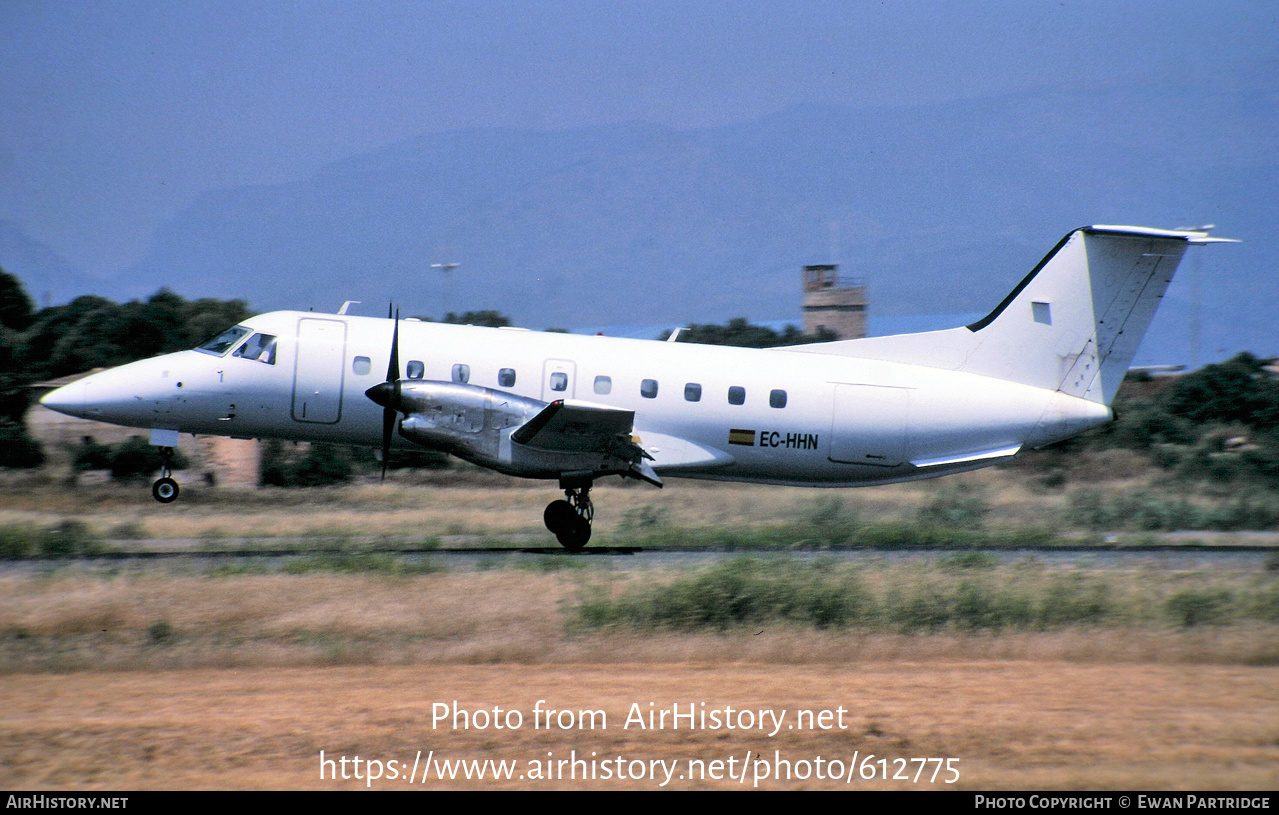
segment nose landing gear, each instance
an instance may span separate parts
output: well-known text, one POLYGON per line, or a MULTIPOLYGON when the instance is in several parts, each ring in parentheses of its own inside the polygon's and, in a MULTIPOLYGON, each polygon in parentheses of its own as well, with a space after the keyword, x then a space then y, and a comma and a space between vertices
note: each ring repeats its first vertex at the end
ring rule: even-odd
POLYGON ((170 463, 173 457, 173 447, 161 447, 162 462, 161 477, 152 485, 152 493, 155 500, 161 503, 171 503, 177 499, 180 491, 179 485, 171 476, 170 463))
POLYGON ((591 536, 591 523, 593 516, 593 505, 589 496, 591 482, 573 484, 562 481, 560 486, 564 488, 566 499, 551 502, 544 511, 544 522, 549 531, 553 533, 564 548, 570 551, 578 551, 585 547, 591 536))

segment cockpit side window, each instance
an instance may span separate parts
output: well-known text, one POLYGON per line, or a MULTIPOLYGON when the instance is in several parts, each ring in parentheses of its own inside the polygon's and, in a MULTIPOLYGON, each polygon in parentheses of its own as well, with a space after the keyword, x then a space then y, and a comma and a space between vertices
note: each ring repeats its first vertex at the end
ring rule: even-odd
POLYGON ((257 333, 234 352, 233 356, 262 362, 271 365, 275 364, 277 339, 275 335, 257 333))
POLYGON ((222 356, 243 338, 251 333, 251 329, 243 326, 237 326, 223 332, 214 338, 197 347, 196 350, 215 355, 222 356))

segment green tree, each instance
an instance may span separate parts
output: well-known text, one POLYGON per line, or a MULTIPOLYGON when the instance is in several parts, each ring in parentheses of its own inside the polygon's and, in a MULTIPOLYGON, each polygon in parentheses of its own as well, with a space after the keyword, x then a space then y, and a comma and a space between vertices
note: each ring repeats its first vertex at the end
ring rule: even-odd
MULTIPOLYGON (((146 300, 119 304, 98 296, 82 296, 66 304, 33 312, 32 305, 18 279, 0 269, 0 467, 36 467, 44 458, 38 444, 26 434, 22 421, 30 402, 29 385, 38 381, 126 363, 153 355, 189 348, 249 316, 247 305, 241 300, 223 301, 204 299, 191 302, 164 288, 146 300)), ((123 474, 159 469, 158 453, 153 463, 143 450, 111 450, 111 455, 119 459, 119 466, 108 465, 123 474)))
MULTIPOLYGON (((160 470, 164 463, 160 448, 151 445, 145 437, 135 435, 116 445, 99 444, 92 436, 82 437, 81 442, 73 452, 73 466, 77 471, 98 470, 109 470, 112 478, 116 480, 125 480, 150 475, 160 470)), ((174 450, 169 463, 172 469, 180 470, 190 465, 180 450, 174 450)))
POLYGON ((1266 361, 1244 352, 1223 363, 1208 365, 1179 379, 1168 393, 1167 411, 1199 423, 1241 423, 1256 428, 1273 428, 1279 425, 1279 384, 1264 369, 1266 361))
POLYGON ((32 303, 20 281, 0 268, 0 325, 18 332, 25 329, 32 323, 34 308, 32 303))
POLYGON ((162 289, 145 301, 119 304, 97 296, 82 296, 67 304, 40 311, 20 338, 17 360, 33 381, 83 372, 98 367, 109 367, 160 354, 191 348, 247 318, 251 313, 243 300, 220 301, 211 299, 188 301, 168 290, 162 289))
POLYGON ((46 458, 38 442, 29 436, 23 423, 0 419, 0 467, 9 468, 32 468, 40 466, 46 458))
MULTIPOLYGON (((187 334, 186 323, 188 316, 188 305, 184 299, 166 288, 162 288, 137 307, 135 314, 137 318, 159 331, 159 352, 168 353, 193 347, 199 341, 189 341, 187 334)), ((224 328, 231 327, 229 322, 224 328)))
POLYGON ((272 440, 265 445, 262 455, 262 466, 260 483, 265 486, 298 487, 326 486, 349 483, 354 476, 353 459, 350 449, 329 444, 312 443, 304 454, 298 455, 289 450, 280 441, 272 440))
POLYGON ((176 328, 174 341, 178 344, 172 350, 180 350, 195 347, 225 330, 244 321, 253 314, 245 301, 239 299, 224 301, 207 298, 202 298, 194 301, 184 301, 181 311, 182 321, 176 328))
POLYGON ((73 452, 73 465, 75 470, 80 471, 110 469, 111 464, 112 450, 111 446, 98 443, 93 436, 83 436, 80 443, 73 452))
POLYGON ((29 374, 23 370, 20 360, 20 349, 17 336, 8 328, 0 326, 0 421, 20 422, 29 403, 29 394, 25 386, 31 381, 29 374))
MULTIPOLYGON (((788 324, 781 334, 767 327, 753 324, 744 318, 733 318, 726 324, 693 324, 679 335, 679 342, 744 347, 765 348, 831 341, 837 339, 836 335, 828 329, 820 329, 816 335, 807 335, 795 327, 788 324)), ((658 339, 666 339, 671 333, 666 331, 658 339)))
POLYGON ((82 335, 84 331, 78 331, 82 324, 93 325, 90 317, 106 309, 115 308, 115 304, 105 298, 94 296, 81 296, 66 304, 41 310, 36 316, 34 322, 23 335, 20 357, 27 370, 36 378, 41 379, 73 374, 86 370, 70 351, 67 337, 75 331, 82 335))
POLYGON ((496 310, 480 310, 478 311, 467 311, 459 315, 449 311, 441 322, 452 324, 494 327, 503 327, 511 325, 510 319, 496 310))

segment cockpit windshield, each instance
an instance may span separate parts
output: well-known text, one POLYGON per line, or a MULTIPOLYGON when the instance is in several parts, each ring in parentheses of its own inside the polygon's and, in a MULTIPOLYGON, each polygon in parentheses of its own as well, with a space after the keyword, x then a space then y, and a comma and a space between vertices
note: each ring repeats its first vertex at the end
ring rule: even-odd
POLYGON ((266 364, 274 365, 276 356, 276 336, 262 333, 258 333, 254 335, 234 352, 233 356, 262 362, 266 364))
POLYGON ((196 350, 219 356, 225 355, 227 351, 236 345, 242 338, 251 333, 251 329, 243 326, 237 326, 223 332, 214 338, 199 346, 196 350))

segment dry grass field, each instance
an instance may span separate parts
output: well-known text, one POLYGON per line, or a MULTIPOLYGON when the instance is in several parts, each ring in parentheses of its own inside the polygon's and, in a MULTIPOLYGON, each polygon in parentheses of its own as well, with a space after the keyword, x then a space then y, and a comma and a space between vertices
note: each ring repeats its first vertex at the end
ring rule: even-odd
MULTIPOLYGON (((670 579, 681 570, 638 571, 621 576, 605 568, 543 571, 525 566, 414 575, 347 573, 255 573, 223 575, 216 566, 202 573, 180 563, 123 570, 69 566, 52 572, 0 576, 0 673, 308 666, 443 664, 535 664, 745 662, 773 665, 844 665, 887 660, 977 659, 1202 665, 1279 666, 1279 640, 1274 623, 1246 619, 1230 624, 1178 627, 1153 608, 1150 619, 1118 622, 1093 626, 1013 627, 1003 630, 974 630, 951 626, 904 633, 893 625, 822 630, 782 620, 718 630, 714 626, 654 630, 624 625, 584 627, 572 610, 592 586, 646 587, 670 579)), ((909 569, 888 572, 898 581, 914 573, 909 569)), ((1127 603, 1145 602, 1140 592, 1127 603)))
POLYGON ((437 665, 9 675, 0 686, 0 785, 10 788, 73 789, 299 789, 364 788, 367 780, 321 777, 320 756, 381 761, 384 777, 370 783, 373 788, 656 789, 666 777, 646 775, 656 759, 673 769, 668 788, 752 788, 765 770, 772 776, 776 755, 791 762, 792 778, 759 780, 763 789, 1275 789, 1279 784, 1279 686, 1274 668, 1085 664, 1045 661, 855 661, 840 665, 745 664, 711 658, 686 662, 534 665, 437 665), (844 727, 767 733, 703 729, 645 730, 624 727, 631 703, 649 704, 706 704, 708 708, 844 711, 844 727), (514 761, 514 778, 500 780, 406 777, 419 749, 423 759, 514 761), (461 708, 519 710, 525 718, 520 729, 451 729, 449 717, 433 728, 432 705, 456 701, 461 708), (571 752, 646 773, 641 779, 582 778, 588 764, 573 778, 529 779, 532 763, 572 758, 571 752), (895 759, 955 758, 959 781, 865 779, 860 761, 873 755, 867 774, 882 775, 881 757, 891 777, 903 767, 895 759), (607 729, 567 730, 534 728, 532 716, 538 699, 554 710, 603 710, 607 729), (859 763, 853 782, 815 778, 818 758, 859 763), (699 775, 728 758, 718 780, 691 774, 699 775), (392 779, 389 761, 401 762, 392 779))
POLYGON ((403 788, 413 759, 513 761, 511 778, 415 776, 420 788, 656 788, 651 762, 666 761, 674 788, 741 787, 781 788, 1140 789, 1272 789, 1279 785, 1279 673, 1274 626, 1126 627, 1045 631, 897 633, 816 630, 783 625, 721 633, 575 629, 564 612, 584 580, 602 578, 592 570, 543 572, 520 568, 398 576, 358 574, 184 574, 181 568, 112 573, 67 566, 51 575, 12 575, 1 580, 0 786, 27 789, 325 788, 366 786, 359 778, 321 777, 320 755, 380 760, 376 789, 403 788), (841 728, 766 733, 693 728, 651 731, 624 727, 631 703, 650 704, 719 709, 845 711, 841 728), (517 730, 432 728, 433 705, 455 701, 465 710, 518 710, 523 718, 517 730), (550 709, 605 711, 607 729, 565 730, 534 727, 534 708, 543 698, 550 709), (924 758, 958 758, 956 784, 886 779, 924 758), (597 761, 624 759, 628 774, 648 766, 641 778, 569 776, 559 760, 592 755, 597 761), (852 784, 816 776, 816 759, 826 761, 857 762, 852 784), (791 761, 792 777, 777 779, 773 757, 791 761), (750 767, 745 782, 726 777, 750 767), (532 762, 549 778, 530 778, 532 762))
MULTIPOLYGON (((1279 636, 1268 618, 1247 615, 1214 624, 1177 626, 1141 604, 1184 588, 1231 593, 1235 604, 1273 597, 1273 576, 1259 571, 1182 575, 1145 567, 1100 575, 1114 590, 1120 622, 995 630, 944 626, 911 633, 885 626, 821 628, 785 621, 715 630, 582 625, 573 609, 591 589, 615 592, 679 579, 679 569, 613 568, 609 558, 551 558, 440 570, 422 566, 346 570, 341 560, 293 571, 280 564, 185 562, 14 567, 0 572, 0 787, 25 789, 364 788, 365 779, 321 777, 320 756, 381 761, 376 789, 406 788, 414 759, 513 761, 511 778, 441 778, 415 771, 414 788, 657 789, 668 766, 673 788, 750 788, 765 769, 759 788, 1164 789, 1274 789, 1279 787, 1279 636), (720 729, 643 730, 624 726, 631 703, 759 711, 836 710, 843 707, 844 726, 765 733, 720 729), (433 704, 456 701, 467 710, 520 710, 523 726, 506 730, 432 728, 433 704), (608 728, 582 731, 533 726, 538 700, 555 709, 604 711, 608 728), (913 759, 957 758, 957 783, 882 778, 918 769, 913 759), (560 778, 572 756, 595 760, 594 778, 560 778), (818 756, 825 770, 856 767, 851 783, 816 777, 818 756), (777 757, 791 762, 791 778, 776 778, 777 757), (616 778, 619 755, 628 776, 643 765, 644 778, 616 778)), ((152 503, 143 488, 110 486, 64 490, 7 485, 0 523, 44 527, 72 519, 107 537, 122 529, 151 538, 379 538, 409 541, 451 536, 544 537, 539 515, 553 489, 471 473, 457 483, 432 474, 412 483, 307 491, 190 489, 171 507, 152 503)), ((829 510, 833 501, 862 523, 913 517, 937 486, 906 485, 847 492, 677 482, 662 493, 640 486, 597 489, 600 539, 655 520, 661 529, 801 523, 829 510)), ((1068 498, 998 471, 951 479, 952 490, 980 492, 999 524, 1052 525, 1068 498)), ((979 565, 980 571, 926 572, 938 586, 1020 579, 1025 569, 979 565)), ((867 566, 866 584, 883 592, 912 578, 907 568, 867 566)), ((1126 479, 1122 461, 1098 464, 1126 479)))
MULTIPOLYGON (((0 509, 0 523, 50 524, 67 518, 79 519, 103 535, 125 525, 140 525, 147 537, 160 539, 319 536, 381 536, 407 538, 460 534, 481 535, 534 534, 553 544, 540 519, 544 506, 559 495, 553 484, 514 479, 472 469, 409 477, 392 483, 303 490, 272 488, 246 489, 211 489, 198 484, 184 484, 181 498, 173 505, 160 505, 149 499, 148 486, 107 484, 70 489, 33 484, 5 489, 0 509)), ((802 520, 821 500, 835 500, 854 508, 859 520, 871 522, 911 515, 934 494, 937 484, 910 484, 855 490, 812 489, 675 480, 662 491, 646 485, 609 479, 592 492, 596 507, 596 534, 602 539, 643 509, 654 509, 671 527, 768 524, 784 518, 802 520)), ((957 488, 982 490, 1006 524, 1049 523, 1066 503, 1065 495, 1034 493, 1016 478, 997 473, 972 473, 949 480, 957 488)))

